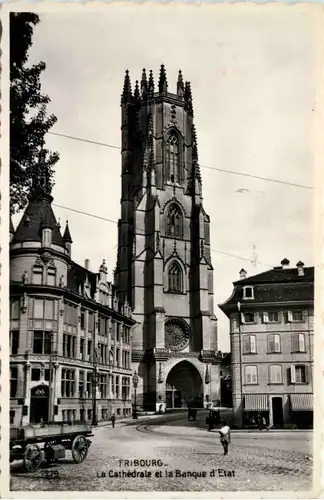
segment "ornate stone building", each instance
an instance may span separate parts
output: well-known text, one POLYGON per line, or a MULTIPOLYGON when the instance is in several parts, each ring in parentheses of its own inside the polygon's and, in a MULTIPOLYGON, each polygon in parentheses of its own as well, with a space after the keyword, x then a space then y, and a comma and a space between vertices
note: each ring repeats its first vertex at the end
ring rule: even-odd
POLYGON ((12 424, 21 425, 40 421, 102 420, 108 419, 113 411, 119 416, 131 415, 131 354, 130 341, 132 324, 131 311, 127 304, 121 305, 114 286, 107 280, 107 267, 103 261, 98 273, 90 272, 88 259, 83 267, 74 262, 71 256, 72 239, 68 225, 62 235, 51 206, 53 199, 48 193, 46 180, 35 185, 27 207, 16 230, 10 224, 10 304, 11 308, 10 323, 10 420, 12 424))
POLYGON ((165 69, 162 64, 158 83, 155 87, 152 70, 147 77, 144 69, 140 83, 136 81, 133 92, 127 70, 121 100, 122 130, 122 175, 121 217, 119 221, 118 252, 115 283, 123 300, 128 302, 133 310, 133 317, 137 323, 133 329, 132 344, 132 368, 139 373, 138 403, 146 408, 155 409, 184 406, 191 404, 203 405, 220 400, 219 358, 217 351, 217 320, 214 314, 213 285, 213 272, 210 247, 210 219, 203 206, 201 175, 198 160, 198 151, 190 83, 184 83, 180 70, 175 93, 169 92, 165 69))

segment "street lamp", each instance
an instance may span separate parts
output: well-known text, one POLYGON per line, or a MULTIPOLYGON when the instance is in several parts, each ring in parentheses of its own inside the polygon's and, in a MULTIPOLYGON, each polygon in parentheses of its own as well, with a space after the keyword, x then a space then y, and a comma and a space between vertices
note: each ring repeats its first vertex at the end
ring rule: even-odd
POLYGON ((135 372, 132 379, 135 392, 135 398, 134 405, 135 407, 133 413, 133 418, 135 419, 139 418, 137 416, 137 409, 136 394, 139 378, 137 373, 135 370, 135 372))

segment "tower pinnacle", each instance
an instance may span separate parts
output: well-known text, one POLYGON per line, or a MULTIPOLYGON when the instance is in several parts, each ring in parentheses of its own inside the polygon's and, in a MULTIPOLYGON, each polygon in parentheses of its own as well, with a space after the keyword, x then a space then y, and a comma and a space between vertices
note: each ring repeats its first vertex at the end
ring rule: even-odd
POLYGON ((125 74, 123 91, 121 99, 121 103, 124 104, 131 101, 132 95, 131 83, 128 70, 126 70, 125 74))
POLYGON ((141 82, 141 94, 143 98, 145 98, 147 94, 148 87, 146 71, 145 68, 143 68, 141 82))
POLYGON ((154 81, 153 72, 151 69, 149 73, 148 88, 148 93, 152 95, 153 95, 154 91, 154 81))
POLYGON ((185 104, 185 108, 187 111, 189 115, 193 116, 193 112, 192 99, 191 85, 190 82, 186 82, 185 85, 184 94, 185 104))
POLYGON ((159 86, 159 92, 162 93, 167 93, 168 86, 166 72, 164 64, 162 64, 160 69, 159 86))
POLYGON ((177 95, 181 97, 183 97, 184 93, 184 85, 183 81, 182 72, 180 69, 178 74, 177 89, 177 95))

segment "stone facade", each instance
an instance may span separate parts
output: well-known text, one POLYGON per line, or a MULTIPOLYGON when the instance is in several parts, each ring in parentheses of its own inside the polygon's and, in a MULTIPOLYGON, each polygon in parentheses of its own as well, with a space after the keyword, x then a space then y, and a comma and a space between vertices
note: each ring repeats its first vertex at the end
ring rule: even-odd
POLYGON ((314 267, 305 268, 302 262, 298 263, 296 268, 290 268, 288 260, 284 259, 280 267, 276 267, 272 270, 247 278, 244 270, 241 271, 241 280, 234 283, 234 290, 230 299, 219 307, 229 317, 230 325, 233 404, 236 415, 237 425, 248 424, 249 417, 254 418, 259 411, 263 415, 270 426, 280 426, 286 424, 311 425, 312 420, 313 398, 314 324, 314 267))
POLYGON ((139 373, 138 400, 141 407, 154 409, 192 404, 205 404, 209 400, 219 400, 219 360, 217 354, 217 322, 213 308, 213 272, 210 247, 210 219, 203 207, 201 178, 198 160, 197 138, 193 118, 192 98, 190 84, 184 83, 180 71, 175 94, 169 92, 165 69, 162 64, 158 86, 156 90, 152 72, 147 76, 144 69, 140 84, 136 83, 133 93, 129 75, 126 71, 121 104, 122 126, 122 180, 121 217, 119 221, 118 252, 115 283, 121 296, 131 305, 136 322, 132 338, 132 368, 139 373))
POLYGON ((72 261, 71 254, 72 239, 67 224, 63 237, 51 207, 52 197, 47 194, 44 186, 35 186, 29 203, 16 230, 11 223, 10 264, 10 304, 11 308, 10 327, 10 424, 21 425, 39 421, 86 420, 108 420, 114 411, 117 417, 131 415, 131 328, 134 323, 129 305, 120 303, 115 288, 107 279, 107 267, 103 261, 98 273, 90 272, 88 260, 83 267, 72 261))

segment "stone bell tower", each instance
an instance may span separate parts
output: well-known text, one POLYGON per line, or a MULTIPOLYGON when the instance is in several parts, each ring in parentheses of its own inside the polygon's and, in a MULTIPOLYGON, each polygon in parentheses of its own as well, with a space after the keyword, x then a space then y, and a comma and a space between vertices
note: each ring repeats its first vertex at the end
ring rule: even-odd
POLYGON ((175 93, 169 91, 165 68, 162 64, 158 84, 156 88, 152 71, 148 75, 143 71, 140 83, 136 80, 133 92, 128 71, 126 72, 121 100, 122 134, 122 174, 121 217, 118 224, 118 251, 115 282, 124 301, 129 303, 133 310, 133 317, 137 322, 132 335, 132 370, 138 372, 137 404, 148 409, 160 409, 190 405, 199 406, 217 402, 220 398, 219 358, 217 352, 217 320, 214 314, 213 295, 213 271, 210 248, 210 219, 203 207, 201 175, 198 160, 198 151, 190 83, 184 81, 180 70, 175 93))

